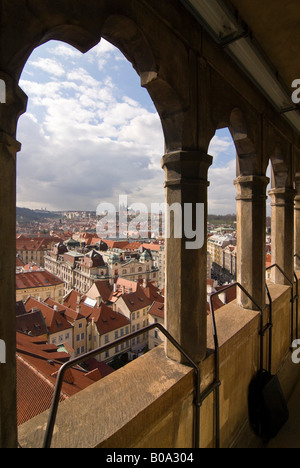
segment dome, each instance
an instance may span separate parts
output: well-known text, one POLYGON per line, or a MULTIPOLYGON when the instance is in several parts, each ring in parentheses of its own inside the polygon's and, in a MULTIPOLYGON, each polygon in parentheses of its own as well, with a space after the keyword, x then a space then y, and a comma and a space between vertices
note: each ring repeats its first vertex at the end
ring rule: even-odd
POLYGON ((108 263, 112 264, 119 263, 120 261, 120 256, 118 254, 114 253, 115 254, 112 254, 108 261, 108 263))
POLYGON ((150 253, 146 250, 141 254, 140 259, 140 261, 146 261, 151 259, 151 257, 150 253))

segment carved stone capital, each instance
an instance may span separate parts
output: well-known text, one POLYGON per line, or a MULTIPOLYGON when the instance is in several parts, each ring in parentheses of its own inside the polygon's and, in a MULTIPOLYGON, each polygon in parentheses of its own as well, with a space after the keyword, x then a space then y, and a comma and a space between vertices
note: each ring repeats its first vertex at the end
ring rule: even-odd
POLYGON ((294 205, 295 197, 297 193, 295 189, 289 188, 276 188, 269 191, 269 195, 271 198, 271 206, 283 207, 289 205, 294 205))
POLYGON ((234 184, 237 190, 237 195, 236 200, 242 200, 246 201, 257 200, 266 200, 267 198, 266 193, 266 189, 270 181, 270 179, 264 176, 241 176, 234 180, 234 184))
POLYGON ((168 153, 162 159, 162 168, 164 169, 166 177, 165 187, 178 186, 187 184, 190 185, 200 185, 208 187, 209 186, 208 177, 208 170, 213 161, 213 158, 205 153, 198 151, 178 151, 180 152, 168 153))

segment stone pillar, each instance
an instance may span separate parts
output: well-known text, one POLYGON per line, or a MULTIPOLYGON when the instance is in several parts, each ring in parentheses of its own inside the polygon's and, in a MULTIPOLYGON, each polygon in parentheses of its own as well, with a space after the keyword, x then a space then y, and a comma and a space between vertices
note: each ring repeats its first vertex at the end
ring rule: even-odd
MULTIPOLYGON (((207 336, 207 199, 207 191, 209 184, 207 179, 208 169, 212 163, 212 157, 197 151, 181 151, 168 154, 163 157, 162 164, 166 177, 165 187, 166 191, 166 203, 168 207, 180 207, 182 214, 182 220, 179 213, 170 209, 170 232, 166 239, 166 326, 170 334, 175 338, 194 361, 199 362, 206 356, 207 336), (192 206, 192 227, 190 222, 191 214, 189 210, 192 206), (194 230, 197 234, 195 239, 190 231, 194 230), (192 240, 199 242, 193 245, 192 240), (182 238, 179 238, 182 230, 182 238)), ((167 355, 171 358, 181 362, 185 362, 180 353, 167 341, 166 346, 167 355)))
POLYGON ((6 81, 6 102, 0 105, 0 217, 1 221, 0 230, 0 338, 5 344, 5 363, 0 363, 0 448, 12 448, 17 447, 17 423, 16 400, 16 328, 15 323, 16 311, 15 268, 16 255, 16 154, 20 149, 20 145, 15 138, 17 118, 26 108, 27 99, 23 92, 5 75, 0 73, 0 78, 6 81))
MULTIPOLYGON (((290 280, 293 281, 294 263, 294 208, 295 190, 288 188, 274 188, 269 193, 271 199, 272 215, 271 233, 272 245, 272 263, 278 265, 285 273, 290 280)), ((273 268, 271 278, 277 284, 284 284, 289 285, 289 283, 277 268, 273 268)))
MULTIPOLYGON (((260 307, 264 307, 266 302, 265 297, 266 237, 266 191, 269 179, 263 176, 240 176, 234 181, 237 191, 237 280, 246 290, 260 307)), ((238 288, 238 301, 243 308, 256 310, 258 309, 246 295, 238 288)))
POLYGON ((294 211, 294 256, 295 254, 294 262, 294 266, 295 270, 300 271, 300 174, 296 174, 296 180, 295 184, 296 190, 295 204, 294 211))

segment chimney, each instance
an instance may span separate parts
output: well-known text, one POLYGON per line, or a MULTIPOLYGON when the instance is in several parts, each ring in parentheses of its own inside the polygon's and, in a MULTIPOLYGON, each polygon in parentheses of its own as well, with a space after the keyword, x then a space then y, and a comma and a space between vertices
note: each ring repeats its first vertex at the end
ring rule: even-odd
POLYGON ((113 288, 113 292, 116 293, 117 289, 117 285, 118 284, 114 283, 113 288))
POLYGON ((126 294, 125 293, 125 286, 122 286, 122 295, 126 294))
POLYGON ((145 290, 147 287, 147 281, 145 277, 143 280, 143 286, 145 290))
POLYGON ((55 312, 58 312, 58 306, 56 305, 55 304, 53 308, 55 312))

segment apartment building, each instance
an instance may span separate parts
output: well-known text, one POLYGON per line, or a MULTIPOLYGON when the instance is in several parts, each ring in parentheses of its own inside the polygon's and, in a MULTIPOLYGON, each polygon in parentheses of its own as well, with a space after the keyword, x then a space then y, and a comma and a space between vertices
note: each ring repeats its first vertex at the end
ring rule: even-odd
POLYGON ((45 254, 45 269, 61 278, 65 283, 65 294, 74 289, 84 295, 93 285, 96 281, 100 280, 105 281, 109 280, 112 282, 119 277, 126 278, 130 280, 144 280, 157 282, 159 268, 153 266, 153 261, 150 253, 147 250, 140 254, 127 252, 117 248, 113 250, 100 252, 93 249, 88 253, 84 254, 73 250, 68 250, 65 244, 56 244, 53 249, 45 254))
POLYGON ((164 241, 162 241, 158 243, 154 243, 144 244, 143 243, 142 248, 151 252, 151 254, 153 262, 153 267, 157 269, 158 270, 157 275, 157 285, 161 291, 165 286, 165 248, 164 241))
MULTIPOLYGON (((86 318, 87 322, 86 334, 87 338, 87 352, 113 342, 119 338, 130 334, 130 321, 127 317, 108 306, 104 303, 99 304, 96 299, 92 299, 73 290, 64 298, 64 305, 76 311, 86 318)), ((130 343, 129 341, 117 346, 113 347, 108 351, 97 356, 97 360, 109 363, 118 355, 128 353, 130 349, 130 343)))
POLYGON ((107 263, 108 267, 108 274, 110 278, 116 278, 120 277, 135 281, 146 279, 148 281, 153 281, 157 282, 159 278, 159 269, 157 265, 155 265, 152 255, 148 250, 145 250, 141 253, 125 251, 120 249, 114 249, 103 253, 103 257, 107 263))
POLYGON ((49 305, 43 302, 30 297, 25 303, 25 307, 28 312, 32 312, 40 310, 43 315, 47 327, 48 333, 48 343, 59 346, 60 345, 67 344, 68 348, 73 348, 73 327, 64 315, 55 307, 53 308, 49 305))
MULTIPOLYGON (((114 309, 127 317, 131 324, 131 332, 140 331, 148 325, 148 312, 153 302, 146 295, 139 283, 136 288, 136 291, 121 295, 115 302, 114 309)), ((148 344, 148 334, 145 333, 131 340, 131 350, 133 355, 138 355, 148 344)))
POLYGON ((236 239, 233 235, 229 234, 224 235, 216 234, 208 238, 207 246, 208 254, 209 254, 212 267, 211 268, 211 276, 219 281, 220 283, 229 282, 235 279, 236 275, 236 239))
POLYGON ((75 251, 68 250, 64 244, 58 244, 49 252, 45 256, 45 269, 61 278, 65 283, 65 294, 74 289, 79 292, 84 294, 88 291, 97 279, 101 279, 105 280, 108 276, 108 267, 105 263, 101 254, 97 251, 93 250, 86 254, 75 251))
POLYGON ((72 338, 72 347, 74 351, 74 356, 78 356, 87 352, 87 321, 85 317, 77 311, 56 302, 52 298, 47 298, 44 302, 50 307, 62 314, 73 328, 72 338))
POLYGON ((21 259, 24 264, 34 263, 41 267, 44 267, 44 256, 45 252, 53 247, 56 243, 61 240, 57 237, 32 237, 18 236, 16 240, 16 250, 17 256, 21 259))
MULTIPOLYGON (((148 313, 149 321, 149 325, 153 324, 158 323, 164 326, 165 322, 164 303, 158 302, 154 302, 150 308, 148 313)), ((150 350, 164 343, 165 338, 162 332, 158 329, 152 329, 148 334, 148 346, 150 350)))
POLYGON ((38 269, 33 271, 25 271, 24 269, 16 273, 16 301, 25 301, 30 296, 34 298, 43 300, 50 296, 57 302, 61 303, 63 299, 65 286, 64 281, 51 273, 42 269, 38 269))

